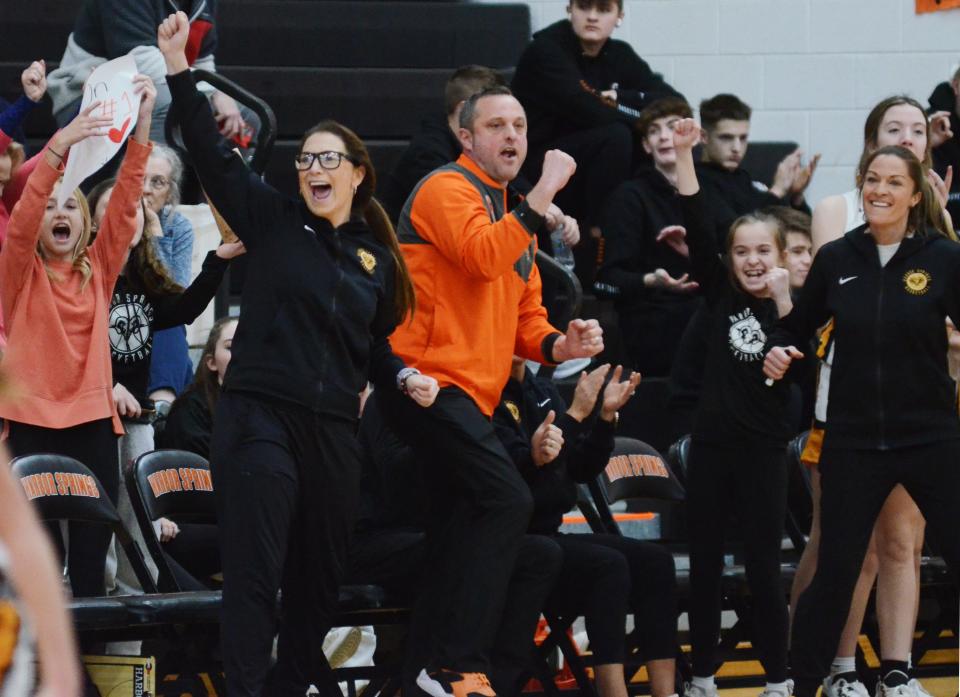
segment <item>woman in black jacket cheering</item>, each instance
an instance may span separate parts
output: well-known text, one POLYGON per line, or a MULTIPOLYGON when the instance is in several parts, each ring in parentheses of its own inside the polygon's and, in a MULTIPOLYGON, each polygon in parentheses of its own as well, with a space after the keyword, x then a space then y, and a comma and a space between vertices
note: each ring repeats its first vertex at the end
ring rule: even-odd
POLYGON ((940 207, 917 157, 905 148, 890 145, 874 151, 860 166, 865 224, 820 248, 796 307, 771 337, 764 372, 777 381, 800 353, 797 348, 832 316, 837 340, 830 385, 829 424, 819 464, 821 473, 821 539, 815 579, 798 600, 793 627, 792 655, 797 697, 811 697, 827 673, 847 612, 874 522, 891 489, 899 482, 917 503, 954 576, 960 559, 960 531, 956 512, 960 506, 960 422, 957 415, 956 386, 948 371, 946 319, 960 322, 960 245, 948 240, 940 207))
POLYGON ((184 13, 169 16, 158 29, 158 45, 166 61, 174 115, 208 197, 246 246, 248 262, 239 323, 215 418, 210 455, 217 500, 224 582, 221 644, 229 695, 260 695, 264 691, 274 632, 276 593, 283 588, 277 659, 269 694, 340 694, 321 649, 334 610, 359 486, 360 457, 355 435, 360 393, 369 379, 381 390, 402 390, 423 407, 433 403, 437 382, 410 370, 393 354, 387 337, 412 307, 413 291, 389 221, 372 196, 376 179, 367 151, 355 134, 335 122, 323 122, 306 133, 296 160, 302 198, 290 200, 262 182, 222 140, 206 99, 197 91, 183 52, 190 30, 184 13))

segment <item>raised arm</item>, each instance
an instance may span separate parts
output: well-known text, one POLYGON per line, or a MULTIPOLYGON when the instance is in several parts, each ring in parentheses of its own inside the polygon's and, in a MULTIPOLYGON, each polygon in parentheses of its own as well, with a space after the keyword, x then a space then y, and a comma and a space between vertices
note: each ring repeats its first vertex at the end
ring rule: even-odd
POLYGON ((156 89, 151 79, 140 73, 134 77, 135 93, 141 96, 136 127, 127 144, 127 148, 107 210, 97 236, 90 248, 91 254, 100 260, 105 276, 111 281, 105 285, 109 294, 115 278, 119 275, 137 227, 137 207, 141 205, 144 171, 152 147, 149 137, 153 109, 156 98, 156 89))
POLYGON ((159 330, 193 322, 206 308, 215 295, 231 259, 245 252, 243 242, 222 243, 217 249, 208 253, 203 263, 200 274, 182 293, 165 297, 156 301, 156 314, 154 322, 154 329, 159 330))
POLYGON ((184 52, 189 34, 189 23, 186 13, 178 12, 163 21, 158 30, 158 43, 166 64, 168 76, 167 81, 172 97, 171 115, 180 126, 183 139, 207 195, 236 234, 252 249, 260 243, 287 203, 287 198, 264 183, 244 162, 221 135, 208 101, 197 89, 184 52))
POLYGON ((673 137, 677 155, 677 186, 686 229, 686 238, 693 277, 708 296, 712 295, 721 284, 725 283, 726 269, 720 257, 713 226, 702 202, 702 195, 694 164, 692 149, 700 139, 700 128, 693 119, 686 118, 681 120, 675 124, 673 137))

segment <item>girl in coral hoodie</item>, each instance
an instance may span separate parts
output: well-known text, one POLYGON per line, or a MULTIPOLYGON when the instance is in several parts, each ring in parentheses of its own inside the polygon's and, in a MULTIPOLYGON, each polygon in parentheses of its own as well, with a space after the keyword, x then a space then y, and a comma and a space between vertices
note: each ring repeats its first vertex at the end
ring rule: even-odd
MULTIPOLYGON (((56 202, 65 157, 70 147, 86 138, 104 136, 113 120, 96 115, 99 103, 92 104, 52 138, 10 218, 6 241, 0 254, 0 294, 9 342, 1 364, 14 381, 14 396, 0 398, 0 417, 6 421, 5 432, 15 456, 46 451, 74 457, 93 470, 114 502, 119 487, 116 437, 123 433, 112 395, 112 377, 107 329, 111 294, 136 228, 145 165, 150 152, 149 132, 156 91, 148 77, 137 75, 134 80, 136 93, 141 97, 138 120, 130 140, 113 197, 95 242, 88 247, 91 225, 89 208, 79 189, 60 206, 56 202)), ((95 596, 104 594, 104 562, 111 532, 99 525, 70 523, 68 555, 71 583, 75 596, 95 596)))

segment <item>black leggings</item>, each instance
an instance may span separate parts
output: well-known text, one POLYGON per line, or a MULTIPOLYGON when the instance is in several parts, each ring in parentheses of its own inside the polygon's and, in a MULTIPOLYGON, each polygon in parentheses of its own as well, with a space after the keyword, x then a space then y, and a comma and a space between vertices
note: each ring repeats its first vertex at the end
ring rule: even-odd
POLYGON ((829 448, 829 439, 819 461, 821 480, 821 536, 816 573, 810 585, 798 600, 792 630, 792 667, 796 677, 796 697, 812 697, 828 670, 842 631, 875 521, 891 490, 900 482, 916 502, 927 522, 928 537, 936 543, 956 582, 960 559, 960 441, 955 440, 890 450, 845 450, 829 448))
POLYGON ((624 663, 625 615, 632 610, 639 631, 641 655, 644 661, 674 658, 677 645, 677 599, 674 560, 669 552, 656 544, 610 534, 557 534, 551 538, 563 549, 563 567, 554 588, 547 601, 547 610, 560 615, 581 615, 585 616, 591 651, 596 665, 624 663))
MULTIPOLYGON (((62 429, 53 429, 10 421, 9 444, 14 456, 42 453, 51 453, 72 457, 88 467, 99 480, 111 502, 116 506, 119 486, 119 474, 117 440, 110 419, 102 419, 62 429)), ((66 550, 71 587, 74 597, 92 597, 105 595, 104 575, 106 556, 113 532, 107 525, 70 522, 68 528, 68 546, 65 551, 58 524, 47 526, 62 559, 66 550)))
POLYGON ((356 505, 360 471, 359 448, 351 422, 321 416, 304 408, 272 402, 253 395, 227 391, 218 400, 211 450, 211 463, 216 500, 224 581, 221 638, 227 687, 231 697, 259 697, 264 689, 274 636, 277 592, 282 589, 277 661, 269 695, 303 695, 311 683, 328 697, 340 697, 340 691, 322 652, 322 643, 337 607, 339 588, 356 505))
POLYGON ((783 682, 787 676, 787 649, 788 615, 786 599, 781 577, 780 550, 783 533, 787 493, 787 474, 784 448, 743 445, 737 447, 708 444, 694 440, 690 448, 687 495, 687 510, 690 544, 690 622, 693 674, 701 677, 712 676, 718 667, 716 652, 719 639, 721 615, 721 586, 726 526, 731 513, 737 513, 743 537, 745 569, 753 600, 753 635, 769 682, 783 682))

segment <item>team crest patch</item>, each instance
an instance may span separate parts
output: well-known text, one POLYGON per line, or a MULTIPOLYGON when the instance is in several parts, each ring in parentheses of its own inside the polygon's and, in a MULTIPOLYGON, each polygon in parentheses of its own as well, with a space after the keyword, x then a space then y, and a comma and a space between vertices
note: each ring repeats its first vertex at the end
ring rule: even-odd
POLYGON ((357 252, 361 264, 365 271, 372 274, 377 264, 376 257, 366 249, 360 248, 357 252))
POLYGON ((748 307, 736 315, 730 316, 729 341, 730 348, 736 358, 741 361, 748 362, 762 360, 766 337, 757 318, 752 313, 748 307))
POLYGON ((515 403, 511 401, 505 401, 504 405, 508 411, 517 423, 521 423, 521 418, 519 409, 515 403))
POLYGON ((907 272, 903 278, 906 291, 914 295, 924 295, 929 289, 929 285, 932 280, 932 276, 926 270, 918 269, 914 269, 907 272))

